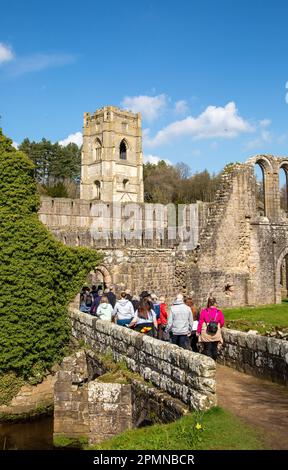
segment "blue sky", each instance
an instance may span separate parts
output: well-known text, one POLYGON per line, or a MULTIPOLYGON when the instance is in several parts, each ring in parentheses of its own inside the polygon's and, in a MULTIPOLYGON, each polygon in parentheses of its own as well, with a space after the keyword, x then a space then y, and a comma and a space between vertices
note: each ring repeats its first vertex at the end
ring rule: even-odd
POLYGON ((45 137, 53 141, 67 141, 67 136, 79 143, 84 111, 92 112, 105 105, 110 104, 142 112, 144 153, 147 159, 164 158, 173 163, 184 160, 194 172, 202 170, 219 171, 227 162, 242 161, 257 153, 288 154, 288 97, 286 101, 288 83, 288 31, 287 27, 288 3, 283 0, 230 1, 226 0, 142 0, 138 2, 127 0, 106 2, 87 0, 82 3, 71 0, 42 2, 10 0, 1 4, 0 31, 0 122, 5 133, 18 143, 28 136, 33 141, 45 137))

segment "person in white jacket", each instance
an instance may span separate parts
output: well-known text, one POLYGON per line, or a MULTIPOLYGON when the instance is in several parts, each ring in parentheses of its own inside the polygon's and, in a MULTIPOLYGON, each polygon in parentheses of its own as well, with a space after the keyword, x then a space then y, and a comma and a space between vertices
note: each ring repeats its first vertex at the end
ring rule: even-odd
POLYGON ((111 321, 112 320, 113 308, 109 302, 108 298, 106 296, 102 296, 101 300, 96 312, 96 318, 97 316, 100 320, 111 321))
POLYGON ((116 319, 116 324, 124 326, 129 325, 135 314, 134 311, 133 303, 126 298, 127 293, 123 291, 120 295, 120 300, 117 301, 113 311, 113 315, 116 319))

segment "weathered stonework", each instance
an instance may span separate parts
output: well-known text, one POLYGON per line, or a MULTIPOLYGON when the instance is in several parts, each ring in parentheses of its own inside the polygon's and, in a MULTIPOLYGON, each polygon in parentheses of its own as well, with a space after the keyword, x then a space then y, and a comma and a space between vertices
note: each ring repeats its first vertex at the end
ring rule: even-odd
POLYGON ((192 409, 199 410, 204 410, 216 405, 215 362, 208 357, 182 349, 177 346, 143 335, 109 322, 99 321, 94 317, 70 308, 70 313, 72 324, 72 335, 79 340, 83 340, 95 351, 104 354, 110 349, 116 362, 124 360, 128 368, 138 373, 145 379, 160 389, 181 400, 192 409))
POLYGON ((242 332, 223 328, 222 331, 224 342, 224 346, 219 355, 219 361, 224 364, 254 376, 265 378, 284 385, 288 385, 288 341, 271 338, 259 335, 242 332))
POLYGON ((73 355, 64 359, 62 369, 58 374, 55 386, 54 404, 54 439, 57 443, 57 438, 63 437, 75 440, 87 439, 90 444, 96 444, 113 437, 130 428, 155 423, 164 423, 172 421, 188 413, 188 408, 179 401, 152 387, 133 379, 131 384, 111 383, 103 383, 96 378, 107 372, 106 366, 92 350, 82 350, 73 355))
POLYGON ((88 373, 86 356, 84 351, 79 351, 73 356, 64 359, 62 369, 58 374, 55 386, 54 423, 54 438, 61 436, 76 439, 87 438, 90 444, 94 444, 110 438, 132 427, 132 409, 131 386, 117 383, 101 383, 96 380, 88 381, 88 373))
POLYGON ((41 382, 41 383, 35 386, 29 385, 24 385, 20 390, 18 394, 14 397, 9 405, 0 405, 0 419, 13 419, 15 420, 25 418, 27 419, 30 416, 41 414, 49 409, 52 410, 54 399, 54 387, 56 376, 54 375, 50 375, 41 382))
POLYGON ((168 234, 168 205, 164 219, 157 215, 157 211, 152 211, 149 216, 153 222, 151 238, 145 238, 145 216, 140 211, 135 219, 135 226, 131 227, 131 237, 112 238, 111 226, 123 226, 128 222, 125 213, 125 203, 121 204, 120 215, 115 218, 109 203, 107 203, 108 211, 103 216, 97 212, 97 203, 93 201, 43 198, 39 217, 60 240, 70 245, 80 245, 102 250, 104 257, 102 266, 95 268, 104 273, 110 283, 121 284, 137 293, 144 289, 154 290, 159 294, 166 294, 169 301, 179 289, 186 293, 194 292, 194 300, 198 306, 204 305, 208 295, 212 293, 222 307, 279 303, 282 296, 288 294, 286 257, 288 253, 288 220, 286 212, 280 209, 279 172, 281 168, 288 169, 288 159, 275 157, 268 155, 259 155, 249 160, 244 164, 229 165, 223 172, 221 184, 213 204, 198 203, 191 206, 193 242, 189 249, 179 242, 182 232, 169 239, 168 234), (257 187, 253 167, 258 163, 263 167, 265 186, 264 210, 260 214, 257 205, 256 191, 257 187), (91 235, 91 226, 99 236, 95 239, 91 235))
POLYGON ((107 106, 98 110, 94 114, 86 113, 84 115, 81 178, 81 199, 91 200, 96 199, 104 201, 122 201, 143 202, 143 173, 141 116, 118 108, 114 106, 107 106))

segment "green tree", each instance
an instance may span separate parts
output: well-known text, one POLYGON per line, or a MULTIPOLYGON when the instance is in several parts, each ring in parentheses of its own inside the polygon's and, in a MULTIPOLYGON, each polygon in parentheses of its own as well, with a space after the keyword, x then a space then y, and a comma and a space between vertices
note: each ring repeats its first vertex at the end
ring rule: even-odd
POLYGON ((207 170, 197 173, 191 175, 191 168, 186 164, 181 162, 174 166, 166 164, 165 161, 160 161, 157 165, 149 163, 144 165, 144 170, 143 174, 144 180, 144 198, 146 202, 162 203, 165 204, 172 202, 178 204, 182 203, 187 204, 196 202, 198 200, 208 202, 213 201, 220 182, 221 175, 210 175, 207 170))
POLYGON ((54 198, 59 194, 63 197, 73 196, 73 194, 69 194, 70 190, 73 193, 74 186, 79 185, 80 178, 81 156, 81 151, 76 144, 71 143, 65 147, 61 146, 57 143, 53 144, 48 140, 43 138, 40 142, 31 142, 27 137, 20 145, 19 150, 25 152, 34 164, 34 172, 37 182, 41 185, 43 190, 49 195, 55 194, 54 198), (71 189, 71 182, 73 184, 71 189), (61 191, 58 189, 61 187, 61 191))
POLYGON ((13 148, 11 140, 6 138, 0 128, 0 359, 0 374, 13 372, 26 378, 33 377, 40 377, 44 370, 50 367, 63 356, 70 333, 70 327, 67 311, 68 303, 75 297, 90 270, 98 264, 100 258, 95 251, 82 248, 71 248, 60 244, 38 219, 37 210, 39 206, 39 198, 36 192, 35 169, 33 163, 24 153, 13 148))

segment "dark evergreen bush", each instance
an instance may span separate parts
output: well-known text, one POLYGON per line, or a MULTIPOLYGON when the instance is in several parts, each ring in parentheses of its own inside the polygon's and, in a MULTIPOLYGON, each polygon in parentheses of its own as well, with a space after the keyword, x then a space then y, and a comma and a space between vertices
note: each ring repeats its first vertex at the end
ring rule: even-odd
POLYGON ((50 367, 62 357, 65 346, 69 340, 70 329, 67 312, 68 303, 75 297, 90 270, 99 263, 99 255, 94 251, 82 248, 70 248, 59 243, 38 219, 37 212, 39 202, 33 173, 34 169, 33 164, 25 154, 14 149, 10 140, 5 137, 0 128, 0 373, 13 372, 25 378, 40 378, 44 371, 50 367))

